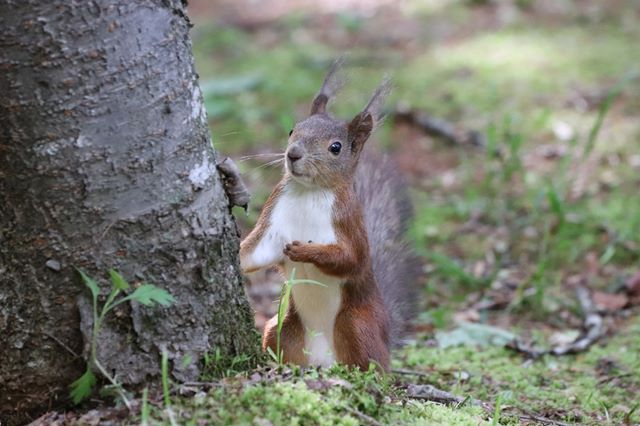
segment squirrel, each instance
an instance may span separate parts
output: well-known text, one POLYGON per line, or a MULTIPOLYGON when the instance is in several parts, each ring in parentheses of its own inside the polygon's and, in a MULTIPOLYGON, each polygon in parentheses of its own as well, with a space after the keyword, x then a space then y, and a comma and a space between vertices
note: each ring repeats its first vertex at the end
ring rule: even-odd
MULTIPOLYGON (((291 129, 285 154, 285 174, 267 200, 252 231, 240 243, 240 263, 244 273, 277 264, 288 277, 295 267, 295 278, 318 281, 324 286, 301 284, 292 286, 288 308, 282 324, 280 346, 285 362, 301 365, 329 366, 336 362, 367 370, 371 362, 388 372, 391 348, 411 310, 412 288, 418 276, 417 261, 404 239, 412 209, 404 181, 388 157, 363 151, 365 144, 382 117, 382 106, 392 86, 387 78, 377 88, 365 108, 347 123, 331 116, 326 110, 327 103, 343 83, 337 75, 342 63, 339 59, 333 63, 312 103, 310 115, 291 129)), ((263 335, 262 348, 276 350, 278 315, 267 321, 263 335)))

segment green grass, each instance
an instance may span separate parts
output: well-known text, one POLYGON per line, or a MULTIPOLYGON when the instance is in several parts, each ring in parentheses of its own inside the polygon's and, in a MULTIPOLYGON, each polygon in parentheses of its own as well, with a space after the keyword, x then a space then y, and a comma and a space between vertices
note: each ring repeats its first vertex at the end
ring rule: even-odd
MULTIPOLYGON (((579 114, 565 104, 579 91, 604 91, 625 74, 638 68, 635 51, 640 30, 622 30, 608 24, 600 26, 570 23, 560 27, 512 26, 427 48, 405 59, 390 51, 374 60, 364 46, 352 50, 351 82, 335 104, 336 112, 345 117, 352 115, 361 107, 385 70, 394 76, 395 88, 391 102, 402 101, 431 113, 488 132, 497 132, 496 144, 507 146, 510 162, 489 162, 478 156, 468 161, 467 167, 496 166, 500 178, 507 182, 515 176, 533 183, 528 189, 533 195, 496 210, 513 209, 520 201, 530 204, 544 184, 544 178, 534 172, 524 171, 518 162, 524 154, 538 144, 554 141, 550 130, 557 121, 569 123, 584 142, 597 114, 597 110, 579 114), (518 136, 503 137, 510 130, 518 136)), ((238 156, 255 150, 277 152, 283 149, 288 131, 296 120, 303 118, 328 64, 341 50, 332 48, 313 38, 299 40, 283 29, 278 34, 280 41, 272 48, 264 49, 250 34, 235 28, 210 24, 196 29, 194 47, 211 121, 214 145, 220 152, 238 156), (218 90, 207 91, 208 86, 218 90)), ((606 122, 600 138, 606 140, 594 148, 599 152, 629 151, 627 140, 640 134, 640 125, 623 115, 618 116, 615 129, 606 122)), ((509 194, 501 192, 504 188, 478 187, 474 184, 478 201, 492 211, 495 203, 511 202, 509 194)), ((625 88, 626 108, 640 108, 634 100, 640 92, 640 80, 636 79, 625 88)), ((260 162, 250 161, 241 165, 252 182, 262 181, 270 169, 253 170, 260 162)), ((394 133, 383 129, 378 135, 383 146, 396 146, 401 142, 392 140, 394 133)), ((260 205, 270 191, 260 186, 256 189, 255 204, 260 205)), ((305 20, 294 19, 284 25, 298 30, 305 20)))

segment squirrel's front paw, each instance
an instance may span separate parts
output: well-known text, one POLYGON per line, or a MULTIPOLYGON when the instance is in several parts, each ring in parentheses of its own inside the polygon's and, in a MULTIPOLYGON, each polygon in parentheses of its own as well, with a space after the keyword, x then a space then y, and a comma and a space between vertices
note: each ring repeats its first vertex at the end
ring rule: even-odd
POLYGON ((296 262, 309 262, 309 253, 307 248, 304 244, 299 241, 293 241, 292 243, 286 244, 283 253, 293 261, 296 262))

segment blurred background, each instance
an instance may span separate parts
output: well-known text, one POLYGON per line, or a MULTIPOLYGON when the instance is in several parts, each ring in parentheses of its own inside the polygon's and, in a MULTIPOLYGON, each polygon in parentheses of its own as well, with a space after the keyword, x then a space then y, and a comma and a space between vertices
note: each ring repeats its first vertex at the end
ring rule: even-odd
MULTIPOLYGON (((254 198, 248 213, 235 211, 244 234, 254 223, 265 199, 281 175, 280 165, 268 166, 284 148, 289 130, 308 113, 311 100, 332 60, 347 51, 349 84, 329 108, 344 120, 359 112, 385 73, 391 75, 395 84, 385 125, 376 134, 373 141, 394 156, 411 184, 417 214, 410 236, 418 253, 425 259, 419 314, 412 328, 428 335, 461 321, 491 324, 532 337, 547 336, 582 324, 572 290, 582 284, 593 290, 600 309, 622 312, 640 300, 640 78, 640 3, 635 0, 313 0, 190 0, 188 10, 194 24, 193 43, 215 149, 239 162, 254 198)), ((274 313, 281 278, 269 273, 253 277, 249 292, 256 311, 258 328, 274 313)), ((625 315, 611 317, 614 323, 625 321, 625 315)))

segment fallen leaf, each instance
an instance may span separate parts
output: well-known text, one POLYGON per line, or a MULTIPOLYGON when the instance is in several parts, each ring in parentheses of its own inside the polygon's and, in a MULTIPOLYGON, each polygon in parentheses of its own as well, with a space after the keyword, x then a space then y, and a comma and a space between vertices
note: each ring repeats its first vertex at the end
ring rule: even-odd
POLYGON ((489 345, 502 346, 515 339, 515 335, 505 330, 485 324, 478 324, 463 322, 456 329, 446 332, 437 332, 435 336, 439 347, 444 348, 452 346, 466 345, 473 346, 485 346, 489 345))
POLYGON ((623 308, 628 304, 629 300, 628 296, 624 294, 613 294, 597 291, 593 293, 593 301, 596 306, 599 310, 614 311, 619 310, 623 308))
POLYGON ((457 322, 478 322, 480 319, 480 315, 478 311, 474 309, 468 309, 463 311, 457 312, 454 315, 454 320, 457 322))
POLYGON ((552 346, 562 346, 567 345, 573 343, 577 339, 580 334, 580 330, 573 330, 569 330, 561 331, 553 333, 550 337, 549 341, 552 346))

